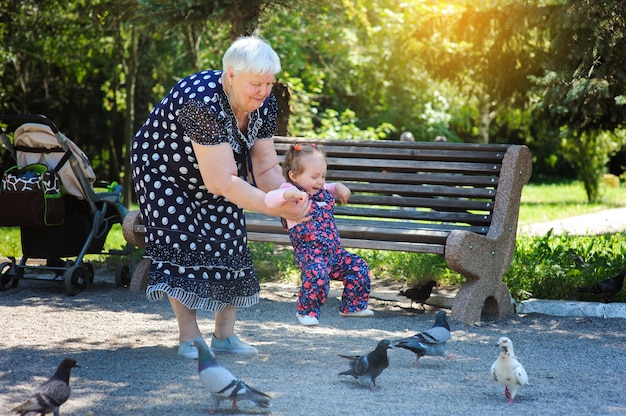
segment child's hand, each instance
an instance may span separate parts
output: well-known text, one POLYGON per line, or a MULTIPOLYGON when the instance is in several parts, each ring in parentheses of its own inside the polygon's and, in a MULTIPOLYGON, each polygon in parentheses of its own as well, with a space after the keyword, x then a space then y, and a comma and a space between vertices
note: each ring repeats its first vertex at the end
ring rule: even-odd
POLYGON ((348 187, 341 183, 337 183, 335 186, 336 199, 338 199, 340 203, 344 204, 347 203, 347 202, 351 195, 351 191, 348 187))
POLYGON ((296 189, 287 189, 283 194, 284 203, 280 207, 283 212, 279 215, 285 219, 300 223, 310 221, 310 216, 307 216, 311 206, 311 202, 309 199, 309 195, 305 192, 300 191, 296 189))
POLYGON ((300 191, 296 189, 287 189, 283 194, 283 198, 285 201, 289 201, 296 202, 308 200, 308 194, 305 192, 300 191))

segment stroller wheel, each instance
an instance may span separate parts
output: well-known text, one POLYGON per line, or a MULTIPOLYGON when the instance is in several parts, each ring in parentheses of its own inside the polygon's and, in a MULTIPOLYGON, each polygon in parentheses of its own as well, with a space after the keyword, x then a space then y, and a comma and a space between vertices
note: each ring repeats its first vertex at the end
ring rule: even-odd
POLYGON ((90 285, 93 284, 95 276, 95 270, 93 264, 89 263, 83 263, 83 265, 86 269, 88 274, 89 279, 89 283, 90 285))
POLYGON ((76 295, 89 286, 89 274, 87 269, 81 265, 77 266, 72 266, 66 270, 63 276, 64 278, 64 283, 66 291, 70 296, 76 295))
POLYGON ((117 268, 115 276, 116 287, 129 287, 131 280, 130 267, 127 265, 122 265, 117 268))
POLYGON ((5 262, 0 264, 0 290, 4 291, 17 286, 19 280, 19 276, 14 272, 13 265, 11 262, 5 262))

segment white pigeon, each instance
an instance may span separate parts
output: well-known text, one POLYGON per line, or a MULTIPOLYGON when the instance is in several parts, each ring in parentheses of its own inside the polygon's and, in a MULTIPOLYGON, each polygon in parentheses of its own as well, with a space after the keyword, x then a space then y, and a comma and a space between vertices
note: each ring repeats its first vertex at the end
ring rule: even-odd
POLYGON ((493 380, 505 386, 505 395, 509 400, 509 404, 512 404, 517 392, 518 388, 528 384, 528 376, 526 371, 522 365, 517 359, 514 354, 512 341, 507 337, 501 337, 496 346, 501 348, 500 354, 491 367, 491 375, 493 380))
POLYGON ((262 408, 266 408, 270 406, 270 396, 260 391, 249 386, 237 378, 228 370, 220 365, 215 359, 211 350, 202 338, 195 338, 193 344, 197 347, 199 355, 198 366, 199 378, 204 387, 208 390, 212 397, 214 402, 214 406, 209 413, 214 413, 222 400, 232 400, 232 409, 237 411, 237 400, 248 400, 253 402, 258 406, 262 408))

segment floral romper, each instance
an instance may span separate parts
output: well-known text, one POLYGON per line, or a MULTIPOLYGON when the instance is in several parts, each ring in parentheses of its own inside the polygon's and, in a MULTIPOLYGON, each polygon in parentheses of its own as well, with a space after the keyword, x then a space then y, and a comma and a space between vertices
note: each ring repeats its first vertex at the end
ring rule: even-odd
POLYGON ((326 187, 310 197, 312 203, 309 213, 311 220, 307 222, 297 224, 288 230, 291 242, 294 249, 294 257, 302 272, 302 284, 298 294, 297 309, 299 314, 319 318, 321 306, 326 302, 330 287, 330 279, 343 281, 344 287, 339 309, 343 313, 351 313, 367 308, 370 290, 370 269, 366 261, 359 256, 345 250, 340 243, 340 238, 334 218, 334 210, 335 200, 333 194, 326 187))

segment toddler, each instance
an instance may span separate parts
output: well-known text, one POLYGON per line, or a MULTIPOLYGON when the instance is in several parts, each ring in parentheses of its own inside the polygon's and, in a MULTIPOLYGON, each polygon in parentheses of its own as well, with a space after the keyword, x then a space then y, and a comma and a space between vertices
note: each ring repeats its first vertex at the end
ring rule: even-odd
POLYGON ((264 200, 269 207, 276 207, 287 201, 299 198, 301 191, 308 193, 311 204, 309 214, 310 220, 302 223, 283 220, 293 246, 295 259, 302 272, 302 283, 298 294, 297 309, 297 318, 302 325, 309 326, 319 325, 320 308, 326 301, 330 286, 330 279, 343 281, 344 287, 339 310, 341 316, 350 317, 369 317, 375 314, 368 306, 370 287, 370 272, 368 264, 360 256, 348 252, 341 246, 340 238, 333 215, 335 199, 345 204, 351 195, 350 189, 341 183, 326 183, 327 166, 324 154, 313 145, 295 144, 287 151, 282 167, 284 176, 287 181, 277 190, 270 191, 264 200))

